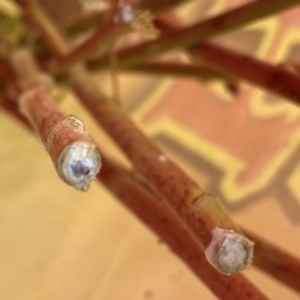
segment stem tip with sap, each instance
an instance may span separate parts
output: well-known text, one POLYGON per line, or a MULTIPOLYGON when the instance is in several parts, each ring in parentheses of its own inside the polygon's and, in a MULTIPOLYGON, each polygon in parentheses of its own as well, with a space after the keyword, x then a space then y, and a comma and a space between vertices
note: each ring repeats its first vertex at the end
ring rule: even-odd
POLYGON ((249 268, 251 264, 253 256, 253 243, 243 236, 233 231, 234 230, 222 229, 217 227, 212 230, 212 239, 205 252, 206 257, 210 264, 220 272, 224 274, 230 275, 236 273, 237 271, 249 268))

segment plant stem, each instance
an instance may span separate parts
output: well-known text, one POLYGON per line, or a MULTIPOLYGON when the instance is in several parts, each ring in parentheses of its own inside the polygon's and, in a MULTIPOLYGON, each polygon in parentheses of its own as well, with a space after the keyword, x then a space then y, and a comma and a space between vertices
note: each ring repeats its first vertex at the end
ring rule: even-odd
POLYGON ((290 254, 265 241, 250 231, 243 228, 243 232, 252 240, 255 241, 253 265, 258 268, 262 271, 273 277, 293 289, 300 294, 300 263, 299 259, 295 258, 290 254))
MULTIPOLYGON (((274 66, 251 57, 225 48, 215 44, 206 42, 200 45, 187 49, 196 63, 200 61, 202 65, 206 66, 213 71, 232 77, 232 78, 245 80, 264 89, 283 97, 284 97, 298 104, 300 103, 300 78, 297 74, 280 67, 274 66)), ((173 16, 170 15, 156 19, 156 25, 164 32, 174 32, 180 29, 181 25, 173 16)))
POLYGON ((92 54, 96 51, 99 46, 104 47, 105 45, 112 44, 118 36, 130 31, 129 27, 123 24, 116 23, 112 18, 105 23, 99 26, 99 28, 88 38, 76 48, 67 54, 63 56, 58 57, 58 58, 55 62, 57 66, 64 68, 68 68, 74 63, 83 61, 91 57, 92 54))
POLYGON ((157 13, 174 8, 176 6, 181 5, 187 2, 189 2, 192 0, 161 0, 157 1, 149 0, 141 0, 138 4, 138 8, 142 10, 151 10, 152 13, 157 13))
MULTIPOLYGON (((175 254, 180 257, 201 281, 221 300, 267 300, 267 298, 250 283, 243 275, 239 273, 229 277, 220 274, 209 265, 201 249, 196 241, 191 237, 186 229, 182 224, 169 210, 169 209, 160 202, 148 191, 144 188, 126 171, 103 155, 102 167, 101 172, 97 175, 97 179, 109 190, 116 196, 118 200, 137 216, 140 220, 158 235, 170 248, 175 254)), ((12 103, 8 100, 0 101, 0 107, 9 113, 15 116, 18 111, 16 104, 12 103), (7 109, 6 103, 9 103, 11 108, 7 109)), ((18 114, 17 118, 20 123, 25 123, 22 115, 18 114)), ((32 126, 28 127, 32 130, 32 126)))
POLYGON ((69 47, 65 42, 65 37, 61 34, 57 34, 59 30, 54 23, 47 22, 48 17, 36 0, 15 0, 15 2, 21 6, 24 19, 36 30, 43 36, 50 34, 52 38, 45 41, 53 52, 58 56, 66 55, 69 51, 69 47))
MULTIPOLYGON (((237 241, 236 245, 243 245, 238 251, 242 249, 247 249, 243 256, 239 261, 239 266, 235 268, 231 269, 232 264, 225 264, 218 269, 225 273, 234 273, 238 268, 242 269, 246 267, 251 259, 252 245, 240 235, 240 231, 221 207, 216 198, 205 192, 172 162, 154 145, 128 120, 117 110, 103 99, 91 81, 90 77, 83 74, 74 74, 72 80, 71 86, 75 93, 96 119, 101 125, 106 130, 120 147, 142 175, 167 199, 168 204, 179 216, 187 225, 195 237, 202 245, 205 250, 210 244, 212 236, 211 232, 215 227, 234 230, 236 236, 241 237, 241 240, 237 241)), ((222 249, 219 249, 217 256, 222 253, 222 249)))
POLYGON ((4 90, 5 96, 13 101, 20 92, 20 88, 17 82, 17 79, 8 61, 5 59, 1 57, 0 60, 0 78, 4 83, 5 85, 4 90))
POLYGON ((204 61, 211 68, 217 72, 220 72, 236 78, 243 79, 266 90, 270 91, 278 95, 286 98, 299 105, 300 103, 300 77, 296 74, 282 68, 276 67, 248 56, 240 54, 236 52, 211 43, 206 43, 194 48, 192 51, 194 57, 204 61))
POLYGON ((161 203, 146 190, 137 183, 130 175, 113 163, 104 157, 102 170, 97 177, 118 199, 123 204, 131 210, 138 218, 155 232, 171 249, 174 253, 178 255, 218 298, 222 300, 262 300, 267 298, 259 291, 240 273, 229 277, 220 274, 210 266, 196 241, 189 235, 189 233, 179 220, 161 203))
POLYGON ((104 22, 106 18, 107 17, 106 12, 100 11, 92 11, 92 12, 81 15, 78 16, 68 24, 64 27, 64 31, 68 36, 72 37, 95 28, 104 22))
MULTIPOLYGON (((90 76, 82 69, 70 72, 72 89, 82 102, 90 111, 101 125, 111 136, 135 166, 138 171, 165 197, 167 203, 188 227, 190 231, 206 253, 209 260, 218 271, 227 274, 232 274, 238 271, 249 267, 251 263, 253 250, 253 244, 244 237, 239 229, 224 210, 215 197, 204 191, 169 159, 118 110, 108 103, 100 93, 90 76), (212 232, 217 228, 221 228, 226 234, 219 237, 215 251, 206 251, 211 248, 212 232)), ((39 27, 43 27, 41 31, 45 40, 52 39, 52 34, 61 38, 58 30, 53 34, 54 27, 45 14, 42 21, 35 17, 36 9, 31 12, 30 18, 35 20, 34 24, 39 27)), ((64 44, 56 43, 55 47, 56 52, 61 56, 68 45, 64 39, 64 44)), ((40 7, 39 17, 42 15, 40 7)))
MULTIPOLYGON (((64 30, 69 36, 73 36, 83 32, 87 31, 96 27, 103 23, 106 18, 107 11, 94 11, 90 13, 82 15, 75 19, 66 26, 64 30)), ((137 8, 144 11, 149 10, 153 13, 156 13, 171 9, 176 6, 190 1, 192 0, 162 0, 158 1, 148 0, 138 1, 137 8)))
MULTIPOLYGON (((214 293, 219 299, 228 300, 243 299, 244 295, 252 294, 249 299, 263 299, 261 295, 240 273, 229 277, 221 275, 209 266, 198 244, 191 237, 186 229, 182 224, 146 187, 131 174, 121 168, 103 155, 103 163, 101 171, 97 177, 111 192, 143 222, 157 234, 191 269, 214 293)), ((265 241, 251 232, 243 228, 243 232, 250 238, 255 241, 255 253, 253 262, 253 266, 259 269, 290 287, 299 292, 300 263, 298 259, 292 256, 286 252, 265 241)), ((0 107, 17 118, 19 122, 27 126, 32 130, 32 128, 18 111, 16 104, 3 98, 0 98, 0 107)))
MULTIPOLYGON (((292 7, 300 3, 300 0, 257 0, 207 20, 186 28, 168 34, 164 34, 158 39, 117 51, 117 55, 120 67, 129 67, 140 63, 145 60, 153 57, 173 49, 180 48, 190 47, 203 42, 208 39, 251 22, 273 14, 275 14, 292 7)), ((97 66, 99 69, 108 68, 108 59, 107 55, 103 55, 98 58, 91 60, 89 65, 97 66)))
POLYGON ((37 131, 46 148, 61 179, 68 184, 81 191, 87 191, 91 182, 99 171, 101 166, 101 158, 98 150, 91 138, 86 131, 83 122, 74 116, 65 116, 56 105, 50 94, 45 77, 37 70, 33 60, 29 53, 25 50, 16 50, 12 53, 11 58, 17 74, 17 76, 23 91, 18 99, 20 110, 23 114, 37 131))
POLYGON ((15 103, 14 103, 9 99, 6 98, 1 95, 0 98, 0 107, 11 115, 19 121, 28 129, 32 129, 32 127, 30 123, 28 121, 19 111, 15 103))
MULTIPOLYGON (((201 64, 194 63, 194 64, 183 63, 162 61, 156 61, 152 61, 146 62, 127 68, 120 70, 123 72, 134 72, 151 74, 156 75, 167 76, 165 75, 172 76, 177 76, 197 78, 202 81, 222 80, 226 80, 226 77, 210 69, 205 67, 201 64)), ((90 70, 94 70, 91 67, 90 70)))

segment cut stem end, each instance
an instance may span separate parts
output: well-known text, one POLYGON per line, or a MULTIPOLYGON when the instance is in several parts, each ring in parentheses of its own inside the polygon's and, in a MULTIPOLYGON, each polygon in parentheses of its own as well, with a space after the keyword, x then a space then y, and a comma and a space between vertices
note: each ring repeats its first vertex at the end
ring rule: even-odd
POLYGON ((63 180, 68 184, 81 191, 87 191, 89 188, 91 182, 96 176, 99 172, 101 167, 101 157, 99 151, 95 145, 87 142, 75 142, 66 148, 61 154, 58 161, 58 173, 62 180, 63 180))
POLYGON ((205 252, 206 257, 212 266, 220 272, 227 275, 231 275, 241 270, 249 268, 251 264, 253 256, 253 243, 243 236, 233 231, 234 230, 222 229, 218 227, 212 230, 212 239, 210 243, 205 252))

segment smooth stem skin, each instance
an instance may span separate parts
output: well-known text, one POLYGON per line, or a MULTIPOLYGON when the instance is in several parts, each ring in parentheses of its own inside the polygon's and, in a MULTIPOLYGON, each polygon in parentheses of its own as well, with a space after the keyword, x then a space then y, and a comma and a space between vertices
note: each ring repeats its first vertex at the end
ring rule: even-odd
MULTIPOLYGON (((102 184, 116 196, 118 200, 137 216, 140 220, 160 237, 177 256, 179 256, 204 284, 221 300, 266 300, 268 299, 240 273, 230 276, 221 275, 208 264, 202 251, 197 243, 190 236, 188 232, 178 219, 161 203, 146 190, 142 187, 127 173, 103 155, 102 169, 97 178, 102 184)), ((22 117, 18 112, 16 104, 12 103, 8 100, 0 101, 0 107, 13 116, 22 124, 27 125, 22 117), (9 110, 7 105, 9 102, 9 110)), ((28 129, 34 130, 29 124, 28 129)))
POLYGON ((13 101, 14 101, 15 98, 19 93, 21 91, 16 78, 15 74, 12 70, 10 63, 5 59, 1 57, 0 60, 0 80, 3 85, 3 88, 5 96, 13 101))
POLYGON ((211 43, 206 43, 200 46, 195 47, 192 51, 194 57, 202 61, 211 68, 217 72, 220 72, 232 77, 242 79, 278 95, 286 98, 292 102, 299 105, 300 103, 300 77, 296 74, 282 68, 273 66, 269 64, 248 56, 240 54, 236 52, 211 43))
MULTIPOLYGON (((120 201, 158 235, 194 272, 220 299, 241 299, 242 295, 251 293, 251 298, 246 299, 262 299, 253 297, 261 297, 260 292, 252 292, 253 288, 240 273, 229 277, 221 275, 213 269, 208 264, 199 248, 198 244, 191 238, 188 232, 182 224, 149 190, 135 175, 129 174, 107 158, 104 154, 102 170, 97 177, 120 201)), ((255 253, 253 266, 259 269, 290 287, 299 292, 300 264, 299 260, 286 252, 267 242, 244 228, 242 228, 248 237, 255 241, 255 253)), ((5 111, 15 117, 17 121, 33 131, 32 128, 18 111, 16 104, 4 98, 0 100, 0 107, 5 111)))
MULTIPOLYGON (((107 20, 107 11, 93 11, 90 13, 86 13, 81 15, 77 17, 72 21, 64 27, 64 31, 69 37, 73 37, 77 35, 88 31, 95 28, 100 25, 107 20)), ((137 2, 137 9, 145 11, 149 11, 152 13, 157 13, 174 8, 177 5, 183 4, 192 0, 163 0, 159 1, 145 0, 137 2)), ((46 50, 44 46, 43 42, 39 37, 38 42, 39 49, 37 50, 43 54, 46 50)))
POLYGON ((180 257, 207 287, 221 300, 262 300, 267 298, 248 281, 243 275, 239 273, 229 277, 220 274, 208 264, 204 255, 199 246, 189 234, 186 229, 173 213, 146 190, 133 180, 134 179, 109 160, 104 157, 102 170, 97 177, 104 185, 108 189, 116 196, 118 200, 133 212, 140 220, 157 234, 169 247, 176 255, 180 257))
MULTIPOLYGON (((122 67, 129 67, 140 63, 145 60, 174 49, 181 48, 190 47, 203 42, 210 38, 217 36, 228 31, 242 26, 248 23, 279 12, 292 7, 300 3, 300 0, 258 0, 224 13, 220 15, 181 30, 167 34, 163 34, 160 38, 135 46, 130 47, 116 52, 119 64, 122 67)), ((96 66, 100 69, 109 67, 107 54, 90 61, 90 65, 96 66)))
MULTIPOLYGON (((287 99, 299 105, 300 101, 300 77, 296 74, 280 67, 274 66, 246 55, 241 54, 235 51, 227 49, 221 46, 207 42, 200 45, 188 49, 188 51, 195 63, 201 62, 201 65, 206 67, 213 71, 223 74, 232 78, 245 80, 264 89, 287 99)), ((174 18, 171 14, 167 16, 156 19, 156 25, 164 32, 174 32, 180 29, 181 26, 179 21, 174 18)))
MULTIPOLYGON (((103 23, 107 16, 107 12, 100 11, 100 12, 94 11, 90 13, 82 15, 75 19, 66 26, 64 30, 70 37, 75 35, 94 28, 98 26, 103 23)), ((175 6, 183 4, 192 0, 141 0, 136 3, 136 8, 140 10, 149 11, 152 13, 157 13, 174 8, 175 6)))
POLYGON ((137 0, 137 5, 138 9, 146 10, 150 10, 153 13, 157 13, 174 8, 176 6, 184 4, 187 2, 189 2, 192 0, 139 0, 138 2, 137 0))
POLYGON ((228 223, 229 228, 237 229, 230 220, 226 217, 213 197, 202 190, 178 168, 153 144, 124 116, 102 98, 88 76, 80 75, 74 75, 72 85, 73 90, 98 121, 109 133, 115 141, 135 165, 137 170, 161 191, 165 197, 172 201, 178 213, 185 216, 184 218, 197 233, 202 241, 205 247, 208 245, 211 237, 209 231, 217 226, 218 221, 209 220, 204 212, 206 204, 207 206, 207 213, 215 215, 215 219, 223 219, 219 227, 228 227, 224 224, 228 223), (203 225, 200 219, 198 224, 194 215, 200 203, 205 204, 200 213, 205 220, 203 225), (197 200, 202 198, 202 202, 197 200), (217 211, 214 212, 213 206, 217 211))
MULTIPOLYGON (((163 61, 156 61, 152 61, 146 62, 131 67, 126 69, 127 68, 120 70, 123 72, 131 72, 151 74, 155 75, 168 76, 174 76, 189 77, 198 79, 202 81, 223 80, 229 80, 229 78, 226 79, 226 77, 221 75, 218 73, 199 64, 193 64, 173 62, 163 61)), ((93 70, 93 68, 89 68, 89 70, 93 70)))
POLYGON ((101 164, 101 158, 98 150, 85 129, 83 122, 72 115, 66 116, 60 111, 50 93, 49 79, 39 71, 31 54, 27 49, 16 49, 10 55, 11 60, 15 70, 19 84, 22 90, 18 99, 19 109, 36 130, 46 149, 61 179, 78 190, 83 191, 87 191, 91 182, 99 171, 101 164))
POLYGON ((195 236, 206 249, 211 239, 211 235, 210 231, 216 227, 232 229, 240 234, 240 231, 221 207, 215 197, 205 192, 192 180, 161 152, 152 142, 137 129, 134 124, 130 121, 119 111, 102 98, 98 90, 96 89, 89 76, 77 73, 73 75, 71 86, 74 92, 99 123, 106 130, 132 162, 140 173, 167 199, 168 203, 188 226, 195 236))
POLYGON ((120 24, 116 22, 112 19, 111 19, 99 26, 94 33, 78 46, 67 54, 63 56, 58 57, 55 63, 59 66, 66 68, 70 67, 73 63, 81 62, 91 57, 92 54, 96 52, 99 46, 103 47, 103 51, 105 49, 104 47, 110 45, 121 35, 130 31, 130 28, 124 24, 120 24))
POLYGON ((300 260, 288 253, 265 241, 259 237, 255 234, 243 228, 243 232, 252 240, 255 241, 254 252, 254 256, 253 265, 257 268, 293 289, 300 294, 300 260))
MULTIPOLYGON (((220 271, 232 274, 241 269, 248 267, 249 259, 252 252, 252 245, 248 244, 244 247, 244 243, 249 242, 242 235, 240 230, 223 209, 215 197, 205 192, 192 180, 171 161, 129 120, 118 110, 108 103, 100 93, 90 76, 86 74, 83 68, 79 68, 70 72, 71 87, 80 100, 93 115, 102 127, 107 131, 135 166, 135 167, 165 198, 167 203, 176 214, 181 218, 182 222, 186 224, 192 234, 202 247, 203 251, 207 248, 212 238, 211 231, 217 227, 232 230, 243 238, 237 244, 238 248, 243 250, 243 254, 240 258, 241 263, 234 262, 235 268, 231 268, 232 265, 214 266, 219 267, 220 271)), ((63 55, 68 43, 63 38, 39 7, 31 11, 29 18, 35 21, 31 23, 39 27, 44 27, 40 30, 46 40, 51 39, 53 34, 58 41, 63 40, 63 46, 59 41, 55 46, 55 50, 58 55, 63 55), (38 9, 39 13, 38 18, 35 17, 35 13, 38 9), (44 20, 39 20, 42 15, 44 20)), ((219 251, 215 253, 218 256, 219 251)))
POLYGON ((38 3, 37 0, 16 0, 14 1, 22 7, 23 18, 36 30, 43 36, 51 36, 51 39, 45 39, 45 41, 53 52, 59 57, 67 54, 70 50, 68 44, 65 43, 65 38, 62 34, 58 34, 59 30, 53 22, 49 22, 47 21, 49 18, 38 3))
POLYGON ((0 96, 0 107, 7 112, 21 123, 25 126, 24 127, 28 129, 32 129, 32 127, 30 123, 28 121, 19 111, 15 103, 1 95, 0 96))

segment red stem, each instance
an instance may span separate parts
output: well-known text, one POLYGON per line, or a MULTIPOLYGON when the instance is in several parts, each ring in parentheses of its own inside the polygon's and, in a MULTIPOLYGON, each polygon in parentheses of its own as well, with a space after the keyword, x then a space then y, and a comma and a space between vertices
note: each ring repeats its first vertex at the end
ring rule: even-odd
MULTIPOLYGON (((203 42, 208 39, 226 32, 230 30, 267 16, 271 14, 275 14, 281 12, 285 9, 290 8, 300 3, 300 0, 258 0, 249 3, 225 13, 183 29, 167 34, 163 34, 160 38, 135 46, 122 49, 117 52, 118 60, 121 67, 129 67, 140 63, 145 60, 176 48, 190 47, 203 42)), ((90 61, 90 65, 97 65, 99 69, 108 68, 108 56, 107 54, 90 61)))
MULTIPOLYGON (((111 192, 143 222, 165 241, 168 245, 194 272, 220 299, 243 299, 243 295, 253 295, 249 299, 261 299, 261 293, 256 290, 241 274, 237 274, 230 277, 222 276, 211 267, 204 258, 204 256, 197 243, 190 237, 188 232, 178 219, 147 190, 142 186, 140 181, 136 182, 136 177, 127 174, 114 163, 104 156, 102 171, 98 174, 98 178, 111 192)), ((243 228, 243 230, 250 238, 256 242, 255 249, 254 266, 299 292, 300 264, 298 259, 270 244, 264 241, 259 237, 243 228)), ((16 104, 4 99, 0 104, 5 111, 16 116, 18 121, 22 123, 26 122, 18 112, 16 104)), ((27 123, 28 127, 33 128, 27 123)))
MULTIPOLYGON (((194 236, 202 245, 205 250, 210 243, 212 238, 211 231, 217 227, 227 229, 233 229, 236 233, 241 233, 239 229, 221 207, 216 198, 204 191, 169 159, 123 115, 100 96, 99 91, 96 89, 89 76, 82 74, 73 74, 72 88, 82 102, 90 111, 96 119, 107 131, 128 157, 132 161, 136 168, 165 198, 169 206, 179 215, 183 222, 187 225, 194 236)), ((249 250, 247 258, 251 251, 250 243, 244 247, 249 250)))
MULTIPOLYGON (((194 59, 200 61, 202 65, 209 67, 213 71, 229 76, 238 80, 243 79, 264 89, 286 98, 298 104, 300 103, 300 77, 296 74, 280 67, 273 66, 267 63, 225 48, 215 44, 206 42, 198 46, 193 47, 188 50, 194 59)), ((156 25, 164 32, 175 32, 181 28, 180 22, 170 15, 156 19, 156 25)))
POLYGON ((92 54, 96 51, 99 45, 105 46, 110 43, 114 40, 121 34, 128 31, 128 27, 117 23, 112 18, 105 23, 100 25, 98 29, 89 37, 73 50, 67 54, 63 56, 58 57, 55 62, 60 68, 67 68, 76 62, 82 61, 90 58, 92 54))
MULTIPOLYGON (((70 72, 71 86, 75 93, 96 118, 99 123, 103 126, 132 162, 140 173, 164 196, 168 204, 188 227, 195 238, 202 246, 205 251, 210 262, 221 272, 231 274, 250 266, 253 252, 253 244, 244 237, 239 229, 224 210, 215 197, 204 191, 171 161, 121 113, 104 100, 93 80, 83 69, 70 72), (219 228, 225 233, 221 235, 222 241, 211 233, 219 228), (218 246, 216 251, 209 251, 212 244, 218 246)), ((46 40, 56 41, 56 52, 63 56, 66 48, 68 49, 68 43, 43 12, 38 5, 30 10, 30 18, 34 19, 35 25, 42 28, 41 32, 46 40)))
POLYGON ((101 164, 101 160, 99 152, 91 138, 85 130, 83 122, 72 115, 66 116, 61 112, 51 96, 45 75, 42 75, 37 68, 30 54, 27 50, 15 50, 11 55, 11 59, 15 68, 19 83, 23 90, 18 101, 20 110, 36 130, 45 146, 61 179, 78 190, 87 191, 91 182, 99 171, 101 164))
POLYGON ((32 127, 31 125, 25 117, 21 114, 17 108, 16 104, 9 99, 2 98, 2 96, 0 96, 0 107, 3 109, 19 121, 28 129, 32 129, 32 127))
POLYGON ((104 157, 102 170, 98 178, 111 192, 143 222, 155 232, 192 270, 208 287, 220 300, 266 300, 267 298, 258 290, 241 274, 236 274, 230 277, 222 275, 210 266, 199 246, 191 236, 179 220, 161 203, 148 192, 140 186, 127 174, 116 165, 104 157))
POLYGON ((194 57, 198 58, 214 70, 239 79, 243 79, 264 89, 286 98, 299 105, 300 103, 300 77, 296 74, 282 68, 276 67, 248 56, 240 54, 236 52, 211 43, 206 43, 196 47, 192 51, 194 57))
POLYGON ((243 228, 243 232, 252 240, 255 242, 254 251, 254 256, 253 265, 257 268, 271 276, 277 280, 285 284, 299 293, 300 293, 300 260, 283 250, 265 241, 261 238, 255 234, 243 228))
MULTIPOLYGON (((195 64, 172 62, 174 61, 153 61, 155 60, 139 64, 126 69, 126 68, 120 71, 127 72, 138 72, 157 75, 166 76, 166 75, 171 76, 179 76, 197 78, 202 81, 221 80, 226 80, 226 77, 206 67, 201 64, 193 63, 195 64)), ((93 67, 88 69, 93 70, 93 67)))
MULTIPOLYGON (((147 191, 142 187, 128 174, 114 163, 104 156, 102 168, 97 177, 112 193, 116 195, 119 201, 129 209, 164 241, 176 255, 178 255, 217 297, 222 300, 266 300, 268 299, 240 273, 230 276, 224 276, 219 273, 209 265, 202 251, 197 243, 190 237, 188 232, 178 219, 162 204, 147 191)), ((10 106, 11 108, 7 110, 6 102, 10 102, 4 100, 0 102, 0 106, 6 111, 15 115, 17 111, 17 107, 13 102, 10 106)), ((18 118, 23 124, 24 118, 18 118)))

